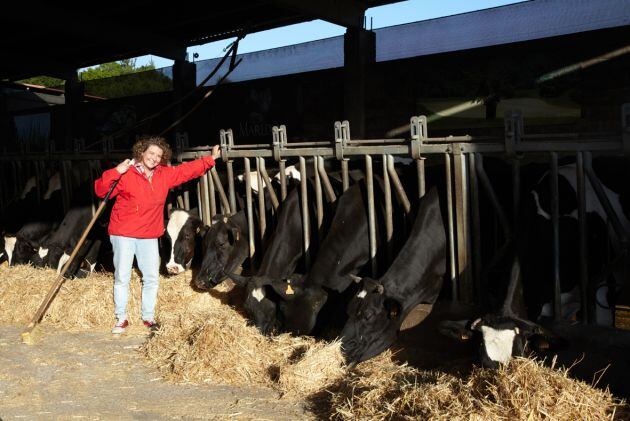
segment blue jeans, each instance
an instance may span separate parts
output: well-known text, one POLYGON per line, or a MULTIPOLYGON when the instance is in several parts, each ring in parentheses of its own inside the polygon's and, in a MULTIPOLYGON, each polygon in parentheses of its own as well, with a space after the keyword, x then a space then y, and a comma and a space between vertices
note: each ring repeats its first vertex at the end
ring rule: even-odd
POLYGON ((143 320, 153 320, 159 284, 159 269, 160 259, 157 239, 141 239, 111 235, 110 237, 114 254, 113 261, 115 269, 114 294, 115 316, 122 321, 127 318, 126 310, 128 299, 128 294, 134 255, 137 260, 139 269, 142 273, 142 306, 141 311, 143 320))

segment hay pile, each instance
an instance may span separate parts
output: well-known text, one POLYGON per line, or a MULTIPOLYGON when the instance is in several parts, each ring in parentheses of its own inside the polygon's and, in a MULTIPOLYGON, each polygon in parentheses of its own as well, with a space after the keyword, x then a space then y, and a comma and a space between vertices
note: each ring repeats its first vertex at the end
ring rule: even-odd
POLYGON ((470 374, 462 378, 446 373, 419 370, 392 362, 390 353, 386 352, 375 359, 360 365, 352 374, 329 390, 329 395, 320 394, 311 400, 311 408, 330 419, 405 419, 484 420, 488 419, 519 420, 555 419, 560 420, 591 419, 595 420, 612 419, 628 419, 628 407, 609 393, 568 377, 568 370, 550 368, 537 361, 521 358, 516 359, 497 370, 474 368, 470 374))
MULTIPOLYGON (((41 323, 69 330, 86 329, 106 326, 110 328, 114 320, 112 292, 113 276, 104 274, 93 274, 86 283, 81 280, 69 280, 64 283, 41 323)), ((22 266, 8 267, 3 264, 0 268, 0 324, 28 324, 56 279, 57 275, 53 269, 39 269, 28 266, 22 266)), ((132 282, 132 286, 129 300, 131 317, 139 317, 139 291, 138 282, 132 282)))
POLYGON ((344 374, 344 363, 339 342, 327 343, 317 342, 311 337, 293 337, 287 334, 270 337, 263 336, 235 309, 221 304, 220 300, 211 298, 203 307, 195 305, 175 312, 163 312, 161 318, 162 328, 144 345, 143 350, 150 362, 160 370, 164 376, 171 381, 239 385, 256 385, 272 387, 286 395, 298 397, 317 391, 333 383, 344 374))
MULTIPOLYGON (((435 419, 610 419, 614 416, 620 419, 630 413, 609 393, 569 378, 566 371, 547 368, 535 361, 518 359, 497 371, 476 369, 464 376, 419 370, 394 362, 390 351, 359 365, 350 373, 345 368, 339 342, 325 343, 306 336, 297 338, 287 335, 264 337, 234 308, 224 304, 235 295, 219 288, 209 294, 195 292, 190 286, 190 273, 171 278, 162 278, 157 311, 162 328, 146 342, 142 349, 150 364, 158 368, 166 379, 178 382, 187 382, 272 387, 287 398, 308 400, 312 411, 324 417, 340 419, 426 418, 435 419)), ((66 281, 42 323, 70 330, 83 329, 110 330, 113 321, 112 274, 93 274, 89 279, 66 281)), ((27 324, 55 279, 55 272, 23 266, 9 268, 0 266, 0 324, 27 324)), ((138 274, 133 273, 128 310, 132 327, 140 329, 140 285, 138 274)))
MULTIPOLYGON (((316 342, 312 337, 293 337, 287 334, 269 338, 262 335, 235 309, 225 304, 231 298, 223 284, 214 289, 211 294, 195 292, 190 286, 191 276, 190 272, 171 278, 161 278, 156 314, 163 328, 148 340, 142 349, 151 364, 159 368, 164 377, 172 381, 237 385, 257 385, 272 387, 289 396, 298 397, 314 392, 334 383, 344 372, 344 363, 339 342, 328 343, 316 342)), ((109 331, 114 321, 112 289, 114 275, 107 273, 94 273, 87 279, 66 280, 41 323, 65 330, 96 330, 109 331)), ((55 270, 22 266, 8 267, 4 264, 0 269, 0 324, 16 324, 27 325, 56 279, 55 270)), ((139 273, 133 272, 129 292, 128 315, 131 324, 130 333, 146 333, 140 322, 140 307, 141 287, 139 273)))

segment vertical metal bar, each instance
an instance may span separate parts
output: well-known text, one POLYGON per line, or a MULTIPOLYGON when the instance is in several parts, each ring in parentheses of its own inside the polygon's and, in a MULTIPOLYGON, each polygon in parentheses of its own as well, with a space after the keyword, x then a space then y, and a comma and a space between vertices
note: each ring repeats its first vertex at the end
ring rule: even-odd
POLYGON ((306 163, 304 158, 300 155, 299 159, 300 167, 300 178, 301 198, 302 220, 304 250, 304 256, 306 269, 310 269, 310 227, 308 206, 307 187, 307 182, 306 163))
MULTIPOLYGON (((178 206, 178 208, 183 209, 185 209, 183 198, 181 194, 177 194, 176 199, 178 206)), ((202 217, 202 204, 203 206, 202 202, 199 208, 199 213, 201 219, 202 217)))
POLYGON ((281 189, 281 201, 285 201, 287 194, 286 173, 286 160, 280 160, 279 163, 279 169, 281 189))
MULTIPOLYGON (((457 267, 459 278, 459 285, 460 299, 466 302, 472 302, 473 298, 473 288, 472 286, 468 252, 469 248, 468 221, 468 189, 466 177, 466 160, 465 155, 458 153, 454 153, 453 164, 456 220, 457 267)), ((454 145, 455 150, 460 145, 454 145)))
POLYGON ((202 220, 204 224, 209 225, 211 224, 210 208, 209 203, 210 199, 208 189, 208 179, 207 173, 200 177, 201 181, 202 206, 200 210, 200 215, 202 220))
POLYGON ((190 210, 190 197, 188 188, 186 188, 183 192, 183 197, 184 209, 188 211, 190 210))
POLYGON ((226 162, 227 170, 228 187, 229 197, 230 212, 233 214, 237 212, 234 180, 233 163, 232 159, 226 162))
POLYGON ((368 214, 369 234, 370 256, 372 276, 376 277, 378 267, 376 259, 376 252, 377 248, 375 213, 374 192, 372 159, 370 155, 365 155, 366 171, 367 196, 368 206, 368 214))
POLYGON ((453 204, 452 190, 451 157, 448 152, 444 154, 445 165, 445 169, 447 201, 448 234, 449 240, 449 255, 450 271, 452 295, 452 298, 455 302, 459 300, 455 259, 454 243, 453 204))
MULTIPOLYGON (((94 184, 94 174, 96 166, 97 165, 95 161, 89 160, 87 161, 88 165, 88 174, 90 185, 91 186, 95 185, 94 184)), ((94 216, 97 208, 96 203, 96 197, 94 194, 91 196, 91 200, 92 216, 94 216)), ((40 168, 38 168, 38 176, 43 173, 42 172, 40 168)), ((38 183, 38 187, 39 185, 41 183, 38 183)), ((42 164, 43 166, 43 161, 42 164)))
POLYGON ((344 193, 348 188, 349 186, 348 161, 348 159, 344 158, 341 162, 342 174, 342 183, 344 193))
MULTIPOLYGON (((199 217, 203 220, 203 203, 201 195, 202 188, 201 184, 201 178, 199 178, 197 183, 196 184, 197 201, 199 217)), ((180 198, 178 195, 176 199, 180 198)))
POLYGON ((227 214, 231 214, 232 208, 228 201, 226 194, 217 171, 214 166, 210 171, 216 188, 217 188, 219 195, 222 208, 223 209, 222 213, 227 214))
POLYGON ((209 193, 209 207, 210 219, 208 225, 212 225, 212 219, 217 213, 216 199, 214 181, 212 177, 209 172, 206 172, 205 177, 207 178, 209 193))
POLYGON ((254 266, 253 258, 255 250, 254 232, 253 211, 252 195, 250 175, 250 162, 249 158, 243 158, 244 160, 245 175, 246 191, 246 208, 248 228, 249 244, 249 252, 250 264, 253 269, 254 266))
POLYGON ((391 189, 388 166, 388 155, 382 154, 383 176, 384 188, 385 210, 385 223, 387 247, 387 264, 391 263, 393 259, 393 211, 391 189))
POLYGON ((469 156, 469 170, 471 201, 471 225, 473 246, 471 255, 472 254, 474 270, 474 278, 476 286, 476 297, 477 303, 482 303, 486 294, 485 290, 486 286, 482 280, 481 271, 482 258, 481 249, 481 232, 480 209, 479 184, 476 169, 476 154, 472 153, 469 156))
POLYGON ((560 271, 559 216, 559 196, 558 173, 558 157, 556 152, 550 152, 551 175, 550 179, 551 197, 551 211, 552 229, 553 237, 552 241, 553 263, 553 276, 554 320, 560 320, 562 316, 561 309, 560 271))
POLYGON ((520 198, 521 192, 520 161, 518 158, 514 158, 512 162, 512 191, 513 195, 512 199, 513 213, 513 235, 518 243, 518 229, 520 221, 520 198))
POLYGON ((266 220, 265 197, 265 193, 260 170, 261 165, 260 162, 262 158, 258 157, 256 159, 256 175, 258 187, 258 198, 259 220, 259 232, 261 243, 259 244, 263 244, 263 241, 266 230, 266 220))
POLYGON ((579 238, 579 267, 581 310, 582 323, 586 324, 590 322, 590 312, 587 293, 588 283, 587 240, 586 198, 586 183, 584 171, 584 156, 582 151, 576 152, 576 170, 577 188, 578 210, 579 238))
POLYGON ((67 189, 68 189, 68 185, 67 181, 68 177, 67 170, 67 166, 65 165, 65 161, 60 161, 60 165, 62 194, 62 202, 64 214, 68 212, 70 204, 69 201, 69 197, 67 189))
POLYGON ((418 189, 418 197, 420 198, 424 196, 426 192, 425 166, 425 158, 421 158, 416 160, 417 173, 418 189))
POLYGON ((321 228, 323 221, 323 202, 321 181, 319 173, 318 162, 318 157, 314 155, 313 160, 314 177, 315 185, 316 207, 317 221, 317 225, 318 233, 321 228))

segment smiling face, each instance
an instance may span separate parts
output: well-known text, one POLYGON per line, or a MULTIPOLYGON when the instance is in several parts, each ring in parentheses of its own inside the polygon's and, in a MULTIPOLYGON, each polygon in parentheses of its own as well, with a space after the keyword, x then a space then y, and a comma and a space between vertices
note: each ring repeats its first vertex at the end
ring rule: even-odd
POLYGON ((147 169, 152 170, 159 165, 162 159, 164 152, 159 146, 155 145, 150 145, 141 155, 141 162, 147 169))

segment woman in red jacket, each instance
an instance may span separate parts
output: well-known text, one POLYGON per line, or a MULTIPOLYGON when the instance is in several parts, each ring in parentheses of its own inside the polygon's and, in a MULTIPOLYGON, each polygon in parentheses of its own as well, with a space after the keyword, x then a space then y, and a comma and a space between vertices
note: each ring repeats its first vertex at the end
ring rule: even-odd
POLYGON ((120 180, 110 195, 117 198, 112 210, 108 231, 113 246, 115 271, 114 292, 115 315, 118 320, 111 332, 117 334, 123 333, 129 324, 126 311, 128 296, 128 289, 134 256, 142 273, 142 305, 141 314, 144 325, 153 331, 157 326, 154 316, 154 312, 159 284, 159 261, 158 238, 164 233, 164 206, 169 189, 202 175, 215 165, 215 159, 220 157, 219 145, 213 146, 211 155, 173 167, 165 165, 170 161, 172 152, 164 138, 153 136, 144 136, 137 141, 133 147, 133 160, 127 159, 116 167, 104 172, 101 178, 95 181, 95 192, 98 197, 104 197, 116 180, 120 180))

